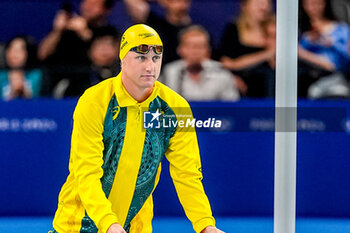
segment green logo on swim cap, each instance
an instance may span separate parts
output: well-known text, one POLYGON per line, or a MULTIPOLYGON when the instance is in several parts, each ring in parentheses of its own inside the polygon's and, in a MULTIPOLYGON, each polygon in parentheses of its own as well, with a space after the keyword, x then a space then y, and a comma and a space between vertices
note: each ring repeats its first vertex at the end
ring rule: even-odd
POLYGON ((126 41, 121 45, 121 49, 120 47, 121 51, 128 43, 128 41, 126 41))
POLYGON ((157 35, 150 33, 143 33, 138 35, 139 37, 143 37, 143 39, 150 37, 153 37, 151 36, 155 37, 157 35))

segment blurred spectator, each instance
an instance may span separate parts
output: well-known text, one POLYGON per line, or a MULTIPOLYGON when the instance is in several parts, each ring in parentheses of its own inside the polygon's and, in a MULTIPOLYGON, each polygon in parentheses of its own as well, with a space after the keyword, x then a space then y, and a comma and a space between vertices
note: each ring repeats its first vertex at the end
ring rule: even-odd
MULTIPOLYGON (((276 35, 277 31, 276 24, 276 19, 275 15, 271 15, 266 19, 268 20, 264 23, 264 27, 266 38, 266 46, 270 48, 275 48, 276 44, 276 35)), ((271 68, 274 69, 275 69, 276 63, 276 56, 274 56, 268 60, 268 62, 271 68)), ((270 83, 270 85, 274 85, 274 83, 270 83)))
POLYGON ((303 95, 307 91, 312 98, 331 97, 348 97, 350 93, 348 85, 344 75, 349 73, 350 65, 350 27, 345 23, 336 22, 330 7, 330 0, 300 0, 300 26, 301 34, 299 44, 299 57, 304 62, 303 73, 299 77, 299 89, 304 91, 303 95), (312 82, 313 84, 309 87, 312 82))
POLYGON ((42 72, 37 68, 36 49, 34 40, 30 37, 26 36, 18 36, 9 41, 5 48, 6 60, 6 68, 0 71, 0 95, 2 99, 9 100, 19 98, 27 98, 38 97, 40 94, 41 85, 42 81, 42 72))
POLYGON ((89 52, 89 56, 92 63, 90 75, 90 79, 91 85, 97 84, 99 82, 103 80, 117 75, 120 70, 120 66, 118 61, 119 47, 119 34, 117 30, 113 27, 109 26, 104 26, 95 31, 94 35, 91 41, 89 52))
POLYGON ((191 0, 156 0, 165 10, 165 17, 159 15, 152 10, 150 4, 147 0, 124 0, 128 12, 133 21, 137 23, 144 23, 149 25, 155 29, 159 34, 163 41, 164 49, 163 64, 179 59, 179 57, 176 52, 176 49, 178 45, 178 32, 184 28, 192 24, 192 20, 189 14, 191 4, 191 0))
POLYGON ((271 0, 240 0, 240 12, 237 19, 227 25, 222 38, 220 47, 221 57, 221 61, 224 67, 231 70, 235 74, 242 77, 248 88, 246 96, 251 97, 274 97, 274 65, 272 61, 275 59, 275 44, 267 34, 266 24, 271 19, 272 11, 272 5, 271 0), (269 64, 270 62, 273 67, 269 64))
POLYGON ((107 19, 114 5, 114 0, 82 0, 80 4, 80 15, 74 12, 72 6, 68 3, 63 4, 62 9, 58 11, 54 19, 52 31, 45 37, 39 46, 38 54, 40 59, 43 60, 49 69, 52 79, 51 88, 54 89, 54 96, 58 98, 65 96, 76 96, 81 95, 86 88, 90 85, 89 76, 89 72, 90 62, 88 54, 89 43, 96 29, 107 24, 107 19))
POLYGON ((202 27, 198 25, 193 25, 179 32, 179 39, 180 43, 177 50, 182 60, 173 61, 165 66, 161 80, 172 89, 189 101, 229 100, 235 100, 239 99, 239 93, 234 83, 234 78, 231 72, 223 68, 219 62, 210 59, 211 48, 210 47, 210 40, 208 32, 202 27))

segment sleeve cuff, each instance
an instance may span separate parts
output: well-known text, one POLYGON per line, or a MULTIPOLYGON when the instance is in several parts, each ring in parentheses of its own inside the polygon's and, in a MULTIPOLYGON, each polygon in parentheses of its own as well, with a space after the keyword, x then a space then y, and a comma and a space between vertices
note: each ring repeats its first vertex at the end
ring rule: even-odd
POLYGON ((215 219, 212 217, 206 217, 208 218, 204 218, 199 220, 193 224, 193 227, 196 233, 199 233, 208 226, 215 226, 215 219))
POLYGON ((109 215, 108 215, 101 219, 101 220, 98 227, 99 227, 99 229, 102 233, 106 233, 109 227, 114 223, 118 223, 118 220, 116 216, 111 214, 109 215))

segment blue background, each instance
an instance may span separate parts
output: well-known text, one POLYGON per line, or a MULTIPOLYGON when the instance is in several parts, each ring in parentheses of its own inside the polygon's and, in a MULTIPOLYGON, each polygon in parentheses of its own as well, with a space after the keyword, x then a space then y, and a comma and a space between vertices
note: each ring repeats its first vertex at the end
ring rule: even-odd
MULTIPOLYGON (((0 102, 0 151, 1 155, 0 172, 0 216, 41 215, 53 215, 56 209, 58 193, 67 176, 70 144, 70 137, 72 126, 72 115, 77 99, 57 100, 43 100, 0 102), (34 120, 54 122, 54 128, 36 124, 26 128, 23 121, 34 120), (3 123, 12 121, 22 122, 20 126, 12 127, 3 123)), ((273 212, 274 145, 274 132, 256 132, 248 131, 219 133, 199 132, 198 139, 201 152, 204 178, 203 182, 208 196, 211 202, 213 211, 216 216, 272 216, 273 212)), ((298 164, 297 177, 297 215, 304 217, 331 217, 350 218, 350 150, 349 145, 350 135, 345 131, 299 132, 297 140, 298 164)), ((171 180, 168 175, 167 162, 164 160, 161 180, 155 192, 155 214, 162 216, 184 216, 182 208, 179 203, 171 180)), ((263 106, 271 107, 273 101, 257 100, 255 101, 242 101, 234 103, 220 103, 220 106, 235 109, 244 106, 250 107, 263 106)), ((299 106, 341 106, 350 109, 350 102, 344 101, 299 101, 299 106)), ((206 107, 207 103, 191 103, 196 107, 206 107)), ((235 121, 246 120, 244 115, 238 115, 235 121)), ((328 121, 335 121, 332 114, 328 121)), ((328 114, 324 112, 324 118, 327 119, 328 114)))

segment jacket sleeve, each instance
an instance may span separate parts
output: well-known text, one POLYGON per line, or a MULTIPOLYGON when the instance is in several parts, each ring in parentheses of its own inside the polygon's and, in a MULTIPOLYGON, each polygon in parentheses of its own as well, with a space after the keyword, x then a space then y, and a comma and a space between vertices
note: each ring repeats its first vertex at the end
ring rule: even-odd
POLYGON ((215 226, 215 219, 213 218, 209 201, 206 195, 201 181, 202 179, 201 164, 196 134, 193 128, 191 129, 183 127, 184 128, 179 127, 171 139, 170 138, 168 149, 166 153, 166 157, 169 162, 170 166, 169 170, 179 198, 180 202, 183 207, 187 217, 192 223, 194 230, 198 233, 208 226, 215 226))
POLYGON ((71 145, 71 158, 72 168, 76 181, 79 196, 86 211, 89 216, 94 222, 100 231, 104 233, 107 231, 111 224, 118 222, 117 216, 112 212, 111 203, 107 198, 102 188, 102 185, 100 180, 103 175, 102 164, 103 166, 103 127, 104 115, 102 110, 90 101, 87 101, 83 96, 78 103, 73 116, 74 122, 71 145))

